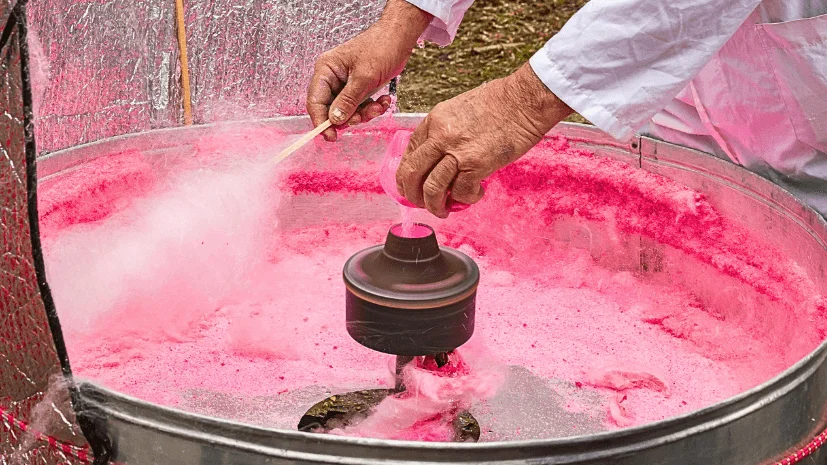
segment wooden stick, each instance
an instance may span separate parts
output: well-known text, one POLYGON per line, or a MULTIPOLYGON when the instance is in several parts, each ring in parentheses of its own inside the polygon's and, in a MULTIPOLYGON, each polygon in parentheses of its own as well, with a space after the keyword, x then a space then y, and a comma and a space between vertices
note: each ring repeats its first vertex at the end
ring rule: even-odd
POLYGON ((181 67, 182 94, 184 117, 184 125, 190 125, 193 123, 191 102, 191 95, 189 75, 186 35, 183 0, 176 0, 175 7, 177 30, 177 34, 181 67))
POLYGON ((297 150, 303 146, 308 142, 329 128, 332 124, 330 120, 326 120, 316 128, 305 134, 295 142, 283 150, 271 160, 274 164, 282 161, 297 150))
MULTIPOLYGON (((304 135, 295 142, 280 152, 277 156, 272 159, 272 163, 278 163, 282 161, 297 150, 330 127, 333 126, 329 119, 328 119, 317 127, 304 135)), ((398 77, 394 77, 390 83, 390 93, 395 95, 396 91, 396 85, 398 77)))

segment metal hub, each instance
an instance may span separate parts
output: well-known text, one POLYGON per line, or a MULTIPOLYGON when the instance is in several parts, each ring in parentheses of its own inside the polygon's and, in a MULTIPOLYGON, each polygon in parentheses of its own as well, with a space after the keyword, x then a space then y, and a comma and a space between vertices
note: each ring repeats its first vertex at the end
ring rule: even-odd
MULTIPOLYGON (((335 429, 351 426, 366 418, 375 407, 387 397, 391 395, 399 395, 400 393, 393 389, 377 389, 373 390, 356 391, 329 397, 311 407, 300 420, 298 426, 299 431, 315 433, 328 433, 335 429)), ((453 442, 478 442, 481 433, 480 426, 476 419, 466 410, 458 413, 452 423, 454 430, 453 442)))

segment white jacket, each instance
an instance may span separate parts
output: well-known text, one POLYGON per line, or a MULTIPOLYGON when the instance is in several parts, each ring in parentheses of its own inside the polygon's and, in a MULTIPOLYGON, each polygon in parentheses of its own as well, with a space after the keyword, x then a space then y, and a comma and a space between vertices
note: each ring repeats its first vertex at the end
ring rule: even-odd
MULTIPOLYGON (((827 0, 590 0, 530 61, 532 68, 553 93, 602 130, 623 141, 637 132, 716 154, 767 177, 827 214, 827 0)), ((407 0, 436 17, 422 38, 444 45, 450 43, 471 0, 407 0)))

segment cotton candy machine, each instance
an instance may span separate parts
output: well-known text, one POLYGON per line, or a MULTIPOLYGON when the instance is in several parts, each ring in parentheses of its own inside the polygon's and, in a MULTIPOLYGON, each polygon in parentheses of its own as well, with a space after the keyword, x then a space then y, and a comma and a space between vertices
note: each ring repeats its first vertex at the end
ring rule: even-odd
MULTIPOLYGON (((458 364, 454 351, 469 340, 473 334, 476 293, 479 277, 479 269, 472 259, 457 250, 439 247, 434 230, 425 224, 401 223, 391 227, 384 244, 368 248, 352 256, 345 264, 343 275, 346 287, 346 324, 349 335, 364 347, 396 356, 394 371, 394 388, 364 391, 334 395, 311 407, 298 423, 298 430, 308 432, 328 432, 333 429, 330 425, 347 425, 355 415, 364 415, 377 407, 388 396, 410 396, 405 387, 403 369, 412 362, 437 370, 450 368, 451 363, 458 364)), ((469 412, 454 408, 446 412, 453 429, 452 439, 458 442, 477 441, 481 435, 479 423, 469 412)))
MULTIPOLYGON (((448 334, 432 334, 432 319, 411 312, 377 289, 367 293, 364 276, 342 270, 349 258, 390 246, 399 238, 387 230, 399 221, 399 207, 384 195, 376 177, 383 151, 395 129, 414 127, 422 115, 401 115, 345 134, 337 145, 320 143, 297 153, 268 175, 257 175, 257 162, 310 124, 302 117, 160 130, 113 138, 51 154, 39 162, 40 219, 47 269, 76 377, 81 377, 82 417, 93 420, 112 460, 132 464, 177 463, 315 464, 444 463, 505 464, 767 464, 807 447, 827 426, 827 324, 822 296, 827 282, 827 222, 773 184, 712 156, 644 138, 623 146, 590 127, 564 124, 522 160, 491 179, 483 202, 444 221, 419 213, 416 220, 434 227, 417 239, 436 239, 464 268, 452 292, 423 300, 466 311, 438 313, 448 334), (417 356, 419 366, 450 365, 453 349, 472 370, 474 395, 459 430, 477 428, 478 443, 376 439, 383 429, 318 434, 296 431, 296 424, 319 403, 345 393, 398 391, 399 367, 417 356), (390 342, 381 335, 419 329, 417 334, 390 342), (378 306, 401 313, 392 319, 375 318, 378 306), (376 325, 407 320, 404 326, 376 331, 376 325)), ((424 368, 402 382, 424 394, 430 385, 424 368)), ((803 463, 821 463, 826 457, 820 450, 803 463)), ((381 400, 363 397, 361 406, 379 406, 381 400)))

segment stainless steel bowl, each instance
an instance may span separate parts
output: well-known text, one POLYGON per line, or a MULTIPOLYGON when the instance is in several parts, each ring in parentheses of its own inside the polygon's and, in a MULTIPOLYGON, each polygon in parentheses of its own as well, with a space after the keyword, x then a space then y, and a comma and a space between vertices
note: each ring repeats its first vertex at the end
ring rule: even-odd
MULTIPOLYGON (((446 463, 491 464, 698 465, 760 465, 779 460, 822 432, 827 424, 827 343, 770 381, 730 399, 683 416, 618 431, 558 439, 468 444, 432 444, 325 436, 261 428, 193 414, 144 402, 90 383, 81 383, 82 415, 96 419, 100 432, 112 443, 112 460, 134 465, 153 464, 263 464, 294 465, 303 464, 404 465, 446 463)), ((732 220, 776 244, 780 250, 799 264, 819 289, 827 289, 827 224, 820 215, 774 184, 739 167, 707 154, 647 138, 638 138, 628 145, 620 144, 592 127, 563 123, 554 132, 567 136, 573 144, 677 181, 705 194, 711 203, 732 220)), ((137 147, 159 151, 181 151, 211 128, 199 126, 146 132, 113 138, 49 154, 39 161, 40 179, 46 181, 102 153, 137 147), (174 138, 155 136, 174 133, 174 138)), ((281 118, 236 124, 246 127, 277 128, 298 133, 309 126, 305 118, 281 118)), ((424 115, 397 115, 397 123, 413 128, 424 115)), ((802 462, 809 464, 827 464, 827 452, 820 450, 802 462)))

